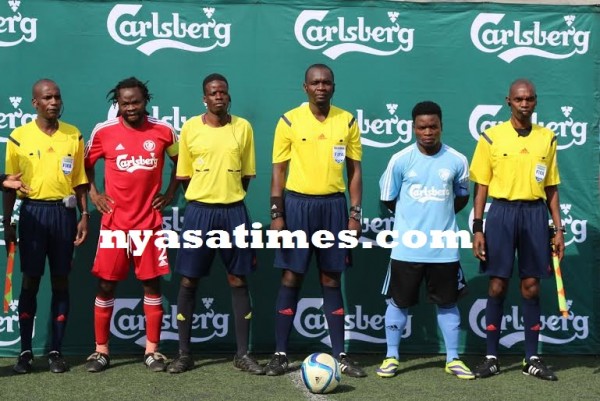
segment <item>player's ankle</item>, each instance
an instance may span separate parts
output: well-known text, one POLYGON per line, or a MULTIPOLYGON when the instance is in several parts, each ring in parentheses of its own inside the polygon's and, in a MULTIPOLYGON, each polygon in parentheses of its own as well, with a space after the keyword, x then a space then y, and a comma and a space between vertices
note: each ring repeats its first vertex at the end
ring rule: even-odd
POLYGON ((109 355, 109 350, 108 343, 104 344, 96 344, 96 348, 95 351, 101 353, 108 355, 109 355))

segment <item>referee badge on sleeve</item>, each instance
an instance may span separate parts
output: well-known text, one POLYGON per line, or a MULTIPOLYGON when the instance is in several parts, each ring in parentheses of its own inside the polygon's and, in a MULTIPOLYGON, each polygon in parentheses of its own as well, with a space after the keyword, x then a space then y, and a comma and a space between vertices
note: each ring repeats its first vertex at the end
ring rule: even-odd
POLYGON ((537 164, 535 170, 535 178, 538 183, 542 182, 544 179, 546 174, 546 170, 547 170, 546 166, 542 164, 537 164))
POLYGON ((66 156, 62 158, 61 168, 64 174, 67 175, 71 173, 73 169, 74 159, 75 158, 68 156, 66 156))
POLYGON ((333 158, 335 162, 339 164, 344 162, 346 155, 346 146, 344 145, 334 145, 333 148, 333 158))

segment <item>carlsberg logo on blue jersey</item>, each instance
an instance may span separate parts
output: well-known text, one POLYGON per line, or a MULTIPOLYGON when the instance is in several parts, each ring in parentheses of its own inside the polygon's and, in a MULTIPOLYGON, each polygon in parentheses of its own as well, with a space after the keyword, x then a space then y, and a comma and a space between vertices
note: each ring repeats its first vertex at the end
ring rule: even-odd
POLYGON ((364 16, 354 17, 340 16, 336 18, 327 18, 330 10, 305 10, 300 13, 295 21, 294 30, 295 36, 300 45, 309 50, 321 50, 324 55, 334 60, 344 54, 353 52, 364 53, 377 56, 389 56, 401 52, 408 52, 413 49, 414 41, 414 29, 402 27, 397 21, 400 16, 398 12, 391 11, 387 13, 387 21, 383 23, 367 20, 364 16))
POLYGON ((168 48, 194 52, 207 52, 219 47, 227 47, 231 40, 230 32, 231 24, 218 22, 213 17, 216 13, 215 8, 210 7, 198 8, 202 13, 192 13, 183 15, 175 12, 171 13, 164 13, 152 12, 148 14, 137 16, 143 6, 139 4, 116 4, 110 12, 107 18, 107 30, 112 39, 123 45, 137 45, 136 49, 149 56, 159 50, 168 48))
POLYGON ((518 20, 505 19, 506 14, 498 13, 480 13, 474 20, 471 26, 470 34, 472 42, 477 49, 485 53, 497 53, 498 57, 508 63, 525 56, 533 56, 551 59, 565 59, 578 54, 585 54, 589 47, 590 31, 578 30, 575 25, 576 16, 572 15, 564 16, 560 24, 543 24, 539 21, 526 22, 518 20))

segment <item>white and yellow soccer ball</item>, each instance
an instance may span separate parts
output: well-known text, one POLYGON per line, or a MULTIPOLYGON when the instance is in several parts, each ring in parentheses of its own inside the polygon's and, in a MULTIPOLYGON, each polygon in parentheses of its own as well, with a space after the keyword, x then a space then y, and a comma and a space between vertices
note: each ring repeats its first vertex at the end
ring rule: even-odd
POLYGON ((304 384, 311 393, 320 394, 330 393, 339 385, 341 378, 340 368, 338 363, 331 355, 324 353, 313 353, 304 360, 301 367, 301 374, 304 384))

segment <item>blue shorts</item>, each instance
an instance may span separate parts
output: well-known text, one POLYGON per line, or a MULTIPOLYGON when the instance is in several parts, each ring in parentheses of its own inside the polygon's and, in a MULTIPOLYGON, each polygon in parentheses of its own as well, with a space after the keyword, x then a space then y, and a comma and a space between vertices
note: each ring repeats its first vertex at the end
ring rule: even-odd
MULTIPOLYGON (((180 238, 181 247, 178 251, 175 270, 181 275, 192 278, 200 278, 208 275, 217 250, 218 250, 228 273, 237 276, 245 276, 256 269, 256 253, 254 249, 236 247, 233 232, 237 226, 244 225, 248 231, 252 228, 246 208, 242 201, 231 204, 209 204, 192 201, 186 206, 182 231, 180 238), (213 248, 206 246, 207 233, 212 230, 221 230, 229 234, 233 248, 213 248), (184 232, 188 230, 200 230, 202 234, 198 237, 202 239, 202 246, 195 248, 184 248, 185 241, 184 232)), ((251 240, 249 234, 246 238, 246 243, 250 244, 251 240)))
POLYGON ((307 248, 288 248, 276 249, 274 266, 278 268, 287 269, 304 275, 308 269, 313 252, 316 254, 317 264, 320 270, 330 272, 344 272, 351 264, 351 255, 349 249, 339 247, 338 235, 340 231, 348 229, 348 213, 346 199, 343 193, 321 196, 300 194, 295 192, 287 191, 285 197, 285 217, 286 229, 292 232, 298 230, 305 231, 309 243, 314 232, 321 230, 327 230, 334 235, 333 247, 327 248, 318 248, 311 245, 307 248))
POLYGON ((480 262, 480 270, 490 276, 505 278, 511 277, 515 260, 515 251, 518 257, 519 278, 546 278, 552 276, 549 222, 547 207, 543 201, 511 201, 494 199, 487 214, 485 235, 486 245, 486 262, 480 262))
POLYGON ((65 207, 62 201, 40 201, 25 199, 20 209, 19 224, 19 254, 22 273, 31 277, 40 277, 44 274, 44 270, 47 256, 51 275, 56 276, 67 276, 71 269, 77 229, 77 218, 75 208, 70 209, 65 207))

